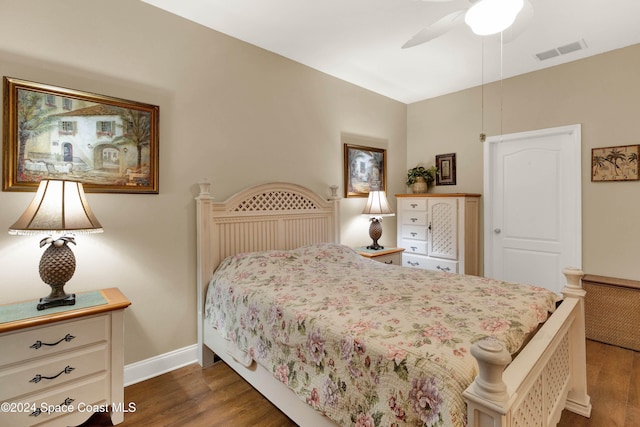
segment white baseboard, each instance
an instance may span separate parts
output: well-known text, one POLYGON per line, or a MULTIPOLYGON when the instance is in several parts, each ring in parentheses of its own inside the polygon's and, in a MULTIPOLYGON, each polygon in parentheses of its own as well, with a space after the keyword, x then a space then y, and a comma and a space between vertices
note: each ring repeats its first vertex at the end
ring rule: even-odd
POLYGON ((124 366, 124 383, 125 387, 157 376, 174 370, 193 363, 197 363, 197 344, 189 346, 134 363, 124 366))

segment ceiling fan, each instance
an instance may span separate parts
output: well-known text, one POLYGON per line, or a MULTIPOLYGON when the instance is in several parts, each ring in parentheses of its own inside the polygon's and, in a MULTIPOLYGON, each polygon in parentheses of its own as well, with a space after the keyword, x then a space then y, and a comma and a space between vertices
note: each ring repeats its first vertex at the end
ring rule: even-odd
MULTIPOLYGON (((507 43, 517 37, 526 27, 533 15, 533 7, 529 0, 468 0, 471 4, 469 7, 455 11, 446 15, 416 34, 401 47, 405 49, 422 44, 441 36, 464 23, 470 26, 477 35, 488 35, 503 32, 503 42, 507 43), (496 25, 496 28, 487 28, 484 24, 496 25), (498 16, 503 12, 507 12, 504 17, 498 16)), ((454 0, 421 0, 427 2, 448 2, 454 0)))

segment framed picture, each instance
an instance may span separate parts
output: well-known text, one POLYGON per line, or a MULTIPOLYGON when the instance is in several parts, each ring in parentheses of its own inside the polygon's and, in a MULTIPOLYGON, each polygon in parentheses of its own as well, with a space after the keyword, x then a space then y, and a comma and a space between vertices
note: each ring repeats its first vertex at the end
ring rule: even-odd
POLYGON ((448 154, 436 155, 436 167, 438 171, 436 175, 436 185, 456 185, 456 153, 450 153, 448 154))
POLYGON ((379 190, 386 191, 386 150, 382 149, 346 144, 344 144, 344 179, 345 197, 368 197, 368 192, 379 190))
POLYGON ((3 191, 35 191, 42 179, 67 179, 82 182, 86 192, 139 193, 158 193, 158 170, 159 140, 158 133, 159 107, 152 105, 11 78, 4 76, 3 159, 3 191))
POLYGON ((627 181, 640 179, 638 168, 638 159, 640 151, 640 145, 628 145, 626 146, 618 146, 592 149, 592 158, 591 181, 595 182, 612 181, 627 181))

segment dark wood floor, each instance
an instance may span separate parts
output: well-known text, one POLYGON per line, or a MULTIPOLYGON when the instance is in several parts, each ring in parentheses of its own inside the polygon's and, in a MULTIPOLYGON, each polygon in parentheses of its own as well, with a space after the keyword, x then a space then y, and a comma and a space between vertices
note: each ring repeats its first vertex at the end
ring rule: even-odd
MULTIPOLYGON (((136 403, 136 412, 126 414, 122 427, 157 426, 167 426, 212 427, 223 426, 246 427, 250 426, 283 427, 296 425, 265 399, 222 362, 203 370, 197 365, 191 365, 149 380, 125 388, 125 403, 136 403)), ((640 427, 640 353, 587 340, 588 387, 593 406, 592 417, 587 419, 565 411, 559 427, 640 427)))

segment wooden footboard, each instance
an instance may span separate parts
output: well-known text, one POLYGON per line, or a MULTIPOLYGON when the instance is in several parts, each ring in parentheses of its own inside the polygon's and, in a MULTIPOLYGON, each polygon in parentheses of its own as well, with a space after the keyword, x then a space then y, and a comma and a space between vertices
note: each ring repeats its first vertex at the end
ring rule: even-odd
POLYGON ((584 291, 581 286, 582 271, 574 269, 566 269, 567 284, 563 291, 564 299, 561 305, 512 362, 508 353, 500 343, 490 340, 479 341, 472 348, 472 353, 478 361, 479 375, 464 393, 468 410, 468 427, 541 426, 555 426, 559 422, 562 410, 566 409, 586 417, 590 416, 591 406, 586 383, 586 353, 584 311, 584 291))

